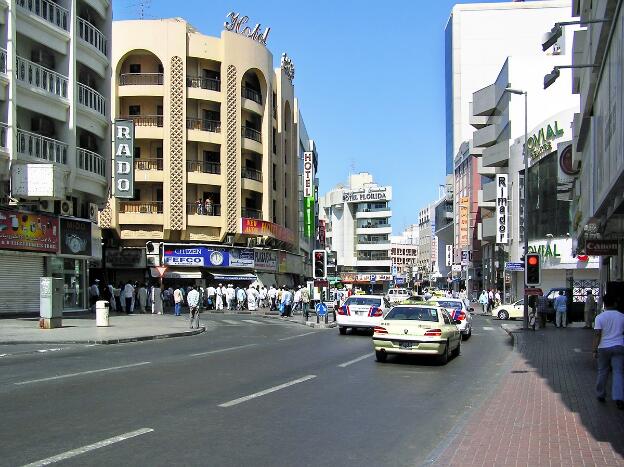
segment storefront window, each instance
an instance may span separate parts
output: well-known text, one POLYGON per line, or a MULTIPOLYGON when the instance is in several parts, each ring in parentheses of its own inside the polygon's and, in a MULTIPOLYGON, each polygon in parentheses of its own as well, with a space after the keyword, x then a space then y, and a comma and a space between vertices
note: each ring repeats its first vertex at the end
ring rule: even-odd
POLYGON ((63 310, 80 309, 85 309, 85 289, 84 276, 85 272, 84 267, 85 261, 83 260, 54 257, 51 260, 51 271, 53 277, 62 278, 64 282, 64 293, 63 310))

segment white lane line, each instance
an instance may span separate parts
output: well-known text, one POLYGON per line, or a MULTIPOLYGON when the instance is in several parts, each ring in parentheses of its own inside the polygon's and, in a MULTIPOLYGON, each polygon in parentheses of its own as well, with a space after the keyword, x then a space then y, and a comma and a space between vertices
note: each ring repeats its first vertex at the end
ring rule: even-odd
POLYGON ((138 430, 130 432, 103 440, 96 443, 62 453, 55 456, 44 459, 28 464, 22 467, 36 467, 45 466, 72 458, 85 453, 117 443, 122 441, 154 431, 152 428, 143 428, 138 430))
POLYGON ((19 382, 13 383, 16 385, 23 385, 35 383, 55 380, 72 377, 93 374, 97 373, 122 369, 140 366, 149 364, 152 362, 141 362, 139 363, 132 364, 100 369, 68 374, 45 378, 38 379, 19 382))
POLYGON ((240 325, 240 323, 239 322, 234 320, 229 320, 225 319, 220 321, 222 322, 233 325, 240 325))
POLYGON ((62 348, 52 348, 50 349, 41 349, 36 351, 40 353, 53 352, 62 350, 62 348))
POLYGON ((253 320, 245 319, 244 319, 240 321, 242 321, 250 324, 259 325, 267 325, 268 323, 253 320))
POLYGON ((491 331, 495 329, 492 327, 485 326, 480 329, 487 331, 491 331))
POLYGON ((370 357, 374 355, 374 353, 369 353, 364 355, 350 361, 338 365, 336 366, 344 368, 350 365, 358 362, 365 359, 370 357))
POLYGON ((309 380, 316 378, 316 375, 307 375, 307 376, 267 389, 262 391, 227 402, 220 404, 219 403, 219 407, 227 408, 250 400, 259 397, 266 395, 309 380))
POLYGON ((278 339, 278 341, 284 341, 296 338, 313 334, 314 334, 318 333, 314 331, 313 332, 309 332, 297 335, 291 336, 284 338, 278 339))
POLYGON ((226 348, 219 349, 203 352, 193 354, 189 355, 192 357, 197 356, 201 356, 220 353, 235 350, 251 347, 258 345, 259 344, 246 344, 248 345, 244 345, 226 348))

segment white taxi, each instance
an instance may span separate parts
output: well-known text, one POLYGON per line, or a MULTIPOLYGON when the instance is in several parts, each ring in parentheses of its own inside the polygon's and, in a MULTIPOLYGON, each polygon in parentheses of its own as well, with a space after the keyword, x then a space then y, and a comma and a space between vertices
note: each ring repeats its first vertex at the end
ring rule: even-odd
POLYGON ((390 288, 387 294, 387 298, 390 303, 398 303, 409 299, 411 295, 407 289, 403 288, 390 288))
POLYGON ((374 295, 353 295, 346 300, 342 306, 337 309, 336 320, 340 334, 345 335, 348 328, 356 329, 360 328, 372 330, 379 325, 383 317, 390 309, 390 305, 388 301, 385 297, 374 295))
POLYGON ((525 300, 521 299, 511 304, 501 305, 492 309, 492 316, 496 317, 502 320, 513 319, 522 319, 524 316, 524 301, 525 300))

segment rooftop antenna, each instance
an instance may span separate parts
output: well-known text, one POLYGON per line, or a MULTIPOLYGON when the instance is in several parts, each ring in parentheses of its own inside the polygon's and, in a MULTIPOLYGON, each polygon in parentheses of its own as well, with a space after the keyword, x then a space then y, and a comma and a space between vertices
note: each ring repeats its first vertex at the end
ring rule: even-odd
POLYGON ((152 17, 147 13, 151 6, 151 0, 131 0, 128 4, 128 9, 132 9, 138 13, 139 19, 144 20, 147 16, 152 17))

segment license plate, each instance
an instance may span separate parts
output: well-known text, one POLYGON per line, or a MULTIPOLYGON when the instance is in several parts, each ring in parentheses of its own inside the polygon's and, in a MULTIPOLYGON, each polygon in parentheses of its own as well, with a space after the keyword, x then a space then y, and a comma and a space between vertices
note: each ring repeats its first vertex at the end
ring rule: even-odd
POLYGON ((413 344, 414 343, 407 341, 409 342, 400 342, 399 344, 400 348, 411 348, 413 344))
POLYGON ((356 315, 361 316, 367 314, 364 312, 360 311, 356 311, 356 315))

